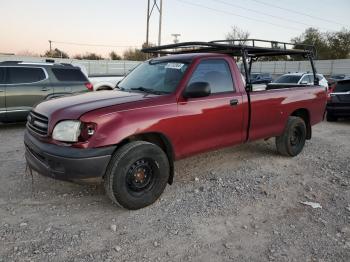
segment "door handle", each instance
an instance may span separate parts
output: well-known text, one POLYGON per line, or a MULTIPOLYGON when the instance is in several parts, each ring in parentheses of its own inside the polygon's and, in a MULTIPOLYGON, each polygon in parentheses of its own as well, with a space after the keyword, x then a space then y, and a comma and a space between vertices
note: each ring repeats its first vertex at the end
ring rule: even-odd
POLYGON ((51 90, 51 88, 42 88, 41 91, 47 91, 51 90))
POLYGON ((235 106, 238 105, 239 102, 238 99, 232 99, 231 101, 230 99, 230 104, 231 106, 235 106))

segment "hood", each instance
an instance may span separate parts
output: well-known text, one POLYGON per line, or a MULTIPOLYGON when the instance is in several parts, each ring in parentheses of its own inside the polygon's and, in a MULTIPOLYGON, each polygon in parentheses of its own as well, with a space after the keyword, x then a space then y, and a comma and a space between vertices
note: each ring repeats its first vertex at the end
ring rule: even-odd
POLYGON ((57 98, 49 100, 42 102, 35 107, 34 111, 38 113, 48 117, 50 119, 54 116, 63 119, 78 119, 81 115, 90 111, 102 108, 116 105, 126 103, 144 100, 147 100, 156 96, 142 93, 118 91, 99 91, 97 92, 91 92, 83 94, 79 94, 70 96, 57 98))

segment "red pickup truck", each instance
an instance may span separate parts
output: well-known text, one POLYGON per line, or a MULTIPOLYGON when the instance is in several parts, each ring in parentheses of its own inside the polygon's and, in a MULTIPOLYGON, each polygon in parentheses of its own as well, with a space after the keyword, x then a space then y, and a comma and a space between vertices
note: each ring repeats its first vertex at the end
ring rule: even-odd
POLYGON ((323 120, 327 98, 325 90, 315 82, 315 86, 284 86, 253 92, 249 82, 250 62, 252 58, 271 55, 292 54, 306 54, 310 59, 315 74, 311 56, 309 50, 290 50, 286 49, 249 47, 230 43, 204 42, 191 42, 146 49, 145 52, 174 54, 151 59, 141 64, 119 83, 118 88, 113 91, 104 91, 54 99, 38 104, 29 115, 24 139, 27 163, 30 169, 44 175, 59 179, 70 180, 98 177, 103 178, 106 192, 113 202, 129 209, 137 209, 152 204, 162 193, 167 183, 171 184, 173 180, 175 160, 218 148, 240 144, 255 140, 276 137, 277 152, 286 156, 296 156, 302 151, 306 139, 311 139, 311 127, 323 120), (242 54, 246 78, 244 81, 233 57, 242 54))

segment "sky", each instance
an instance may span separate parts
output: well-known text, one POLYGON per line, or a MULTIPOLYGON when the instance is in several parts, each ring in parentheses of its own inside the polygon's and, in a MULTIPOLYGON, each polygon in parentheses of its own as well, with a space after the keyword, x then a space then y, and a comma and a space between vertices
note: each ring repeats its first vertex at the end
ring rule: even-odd
MULTIPOLYGON (((49 40, 53 40, 52 47, 61 49, 70 55, 83 54, 87 52, 94 52, 106 57, 113 50, 120 54, 129 47, 140 47, 146 38, 146 26, 147 0, 4 0, 0 0, 0 30, 1 34, 0 45, 0 53, 33 54, 42 54, 49 49, 49 40), (61 42, 75 43, 70 44, 61 42)), ((323 31, 337 31, 345 27, 350 30, 350 0, 197 0, 163 0, 162 44, 172 43, 173 38, 170 34, 179 33, 181 41, 206 41, 224 39, 226 34, 230 31, 232 26, 236 26, 250 33, 251 38, 281 41, 288 41, 292 38, 299 35, 307 28, 312 26, 323 31)), ((150 20, 150 42, 157 43, 158 31, 158 15, 155 11, 150 20)))

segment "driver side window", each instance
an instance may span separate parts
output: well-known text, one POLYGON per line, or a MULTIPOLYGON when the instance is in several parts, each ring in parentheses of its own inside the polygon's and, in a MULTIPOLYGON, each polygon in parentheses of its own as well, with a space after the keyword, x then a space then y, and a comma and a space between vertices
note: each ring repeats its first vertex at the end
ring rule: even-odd
POLYGON ((228 63, 222 59, 212 59, 206 60, 201 62, 197 67, 192 75, 190 80, 187 86, 195 82, 208 82, 210 86, 212 95, 213 94, 227 92, 231 92, 235 90, 231 73, 228 63))

